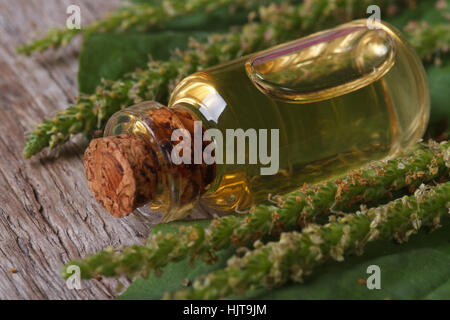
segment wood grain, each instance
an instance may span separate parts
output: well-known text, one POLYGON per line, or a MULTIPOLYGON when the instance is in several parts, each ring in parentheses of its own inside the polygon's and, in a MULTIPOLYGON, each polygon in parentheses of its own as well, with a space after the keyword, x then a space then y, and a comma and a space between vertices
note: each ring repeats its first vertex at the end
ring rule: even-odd
MULTIPOLYGON (((0 199, 0 299, 108 299, 115 296, 116 281, 107 279, 84 281, 81 290, 70 290, 60 276, 62 264, 75 257, 81 257, 110 246, 143 242, 148 235, 153 222, 136 216, 118 219, 111 216, 97 204, 88 189, 81 158, 86 144, 81 143, 70 143, 60 151, 58 159, 53 156, 40 156, 26 161, 20 156, 25 140, 25 132, 49 115, 75 101, 77 93, 76 75, 78 66, 77 57, 80 46, 80 38, 64 50, 36 55, 30 58, 17 55, 14 49, 25 41, 43 34, 51 27, 63 25, 67 18, 66 9, 68 5, 75 4, 81 7, 82 23, 87 24, 118 5, 118 0, 0 0, 0 199), (15 268, 18 273, 11 273, 10 268, 15 268)), ((127 286, 130 282, 126 279, 120 279, 127 286)))

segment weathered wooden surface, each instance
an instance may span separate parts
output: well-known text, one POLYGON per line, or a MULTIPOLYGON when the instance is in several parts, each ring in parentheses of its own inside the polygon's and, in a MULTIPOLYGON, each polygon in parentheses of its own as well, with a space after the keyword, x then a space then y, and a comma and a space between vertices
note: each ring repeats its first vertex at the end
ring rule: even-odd
MULTIPOLYGON (((63 25, 67 18, 66 9, 69 4, 80 5, 83 24, 102 16, 118 4, 118 0, 0 0, 0 203, 0 299, 108 299, 115 295, 116 282, 108 279, 83 281, 81 290, 70 290, 60 276, 61 266, 71 258, 84 256, 112 245, 129 244, 144 241, 151 228, 151 222, 132 217, 120 220, 112 217, 96 203, 87 187, 82 161, 83 145, 70 144, 62 150, 57 160, 47 157, 35 157, 31 160, 23 160, 21 153, 25 140, 25 132, 48 115, 74 101, 77 94, 76 76, 78 64, 77 56, 80 45, 80 39, 58 53, 47 53, 30 58, 19 56, 14 52, 17 46, 32 36, 43 35, 48 28, 63 25), (10 268, 17 268, 17 273, 10 272, 10 268)), ((124 284, 130 283, 123 279, 124 284)))

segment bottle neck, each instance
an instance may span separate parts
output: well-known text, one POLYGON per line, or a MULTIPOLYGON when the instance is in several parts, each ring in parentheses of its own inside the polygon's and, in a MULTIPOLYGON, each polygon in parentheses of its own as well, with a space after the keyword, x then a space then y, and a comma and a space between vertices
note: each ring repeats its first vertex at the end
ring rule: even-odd
POLYGON ((216 174, 216 167, 214 163, 209 165, 195 158, 195 153, 202 153, 207 144, 202 141, 202 146, 195 146, 195 134, 202 134, 205 130, 199 119, 188 109, 180 105, 169 108, 165 107, 153 108, 147 112, 144 121, 148 128, 151 136, 150 143, 159 160, 158 181, 158 193, 150 203, 150 207, 155 210, 162 210, 164 213, 163 222, 180 219, 207 190, 210 184, 214 181, 216 174))

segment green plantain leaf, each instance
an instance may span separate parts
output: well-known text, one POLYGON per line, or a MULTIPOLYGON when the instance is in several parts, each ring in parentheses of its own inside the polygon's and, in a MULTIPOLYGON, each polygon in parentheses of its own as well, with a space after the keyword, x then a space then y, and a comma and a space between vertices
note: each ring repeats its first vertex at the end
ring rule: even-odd
MULTIPOLYGON (((144 68, 151 55, 154 60, 166 60, 171 56, 171 52, 177 48, 183 49, 187 47, 188 39, 192 37, 201 40, 211 33, 219 33, 228 30, 230 26, 241 25, 248 21, 248 15, 254 8, 239 10, 230 15, 227 8, 219 8, 206 14, 200 13, 191 14, 168 21, 156 30, 145 32, 131 31, 123 34, 117 33, 104 33, 87 35, 79 59, 78 85, 81 93, 89 94, 93 93, 97 85, 101 84, 101 78, 115 80, 127 73, 132 72, 139 68, 144 68)), ((156 6, 161 5, 161 0, 134 0, 129 2, 144 3, 149 3, 156 6)), ((275 0, 272 2, 282 2, 286 0, 275 0)))
POLYGON ((205 32, 196 32, 195 35, 191 32, 175 32, 167 31, 163 32, 150 34, 146 33, 120 34, 92 34, 85 39, 84 46, 80 56, 80 68, 78 76, 79 88, 80 92, 87 94, 94 93, 96 86, 100 84, 101 79, 109 79, 114 80, 119 78, 125 74, 133 71, 139 68, 145 68, 150 56, 156 60, 164 60, 168 58, 173 50, 177 48, 184 49, 190 36, 200 38, 204 36, 205 32))
MULTIPOLYGON (((262 290, 248 293, 247 297, 270 299, 379 299, 387 298, 400 299, 411 299, 422 298, 427 299, 450 298, 450 285, 448 281, 450 274, 450 226, 446 227, 430 235, 423 233, 413 237, 407 245, 400 245, 389 242, 372 245, 363 257, 351 257, 342 263, 330 263, 317 270, 303 285, 293 284, 269 291, 262 290), (357 279, 367 279, 366 268, 373 264, 380 266, 382 275, 381 290, 370 290, 358 283, 357 279)), ((207 33, 199 30, 222 31, 230 25, 244 23, 247 12, 242 12, 231 21, 221 20, 219 12, 215 15, 192 15, 166 23, 164 32, 115 34, 92 34, 86 38, 80 57, 79 80, 80 91, 88 94, 93 92, 102 79, 116 79, 138 68, 144 68, 150 55, 155 59, 166 60, 175 48, 186 48, 188 37, 204 38, 207 33)), ((181 287, 184 279, 193 280, 196 276, 225 266, 227 258, 233 254, 233 248, 219 252, 219 261, 211 267, 197 260, 193 266, 187 261, 169 265, 159 279, 153 275, 148 280, 137 279, 118 299, 159 299, 165 291, 174 290, 181 287)), ((427 68, 432 104, 431 128, 450 123, 449 89, 450 83, 450 66, 447 61, 442 67, 431 66, 427 68)), ((439 11, 435 7, 435 1, 420 1, 416 10, 410 10, 389 21, 400 29, 413 19, 426 21, 430 23, 441 23, 445 21, 439 11)), ((156 226, 153 231, 172 232, 182 224, 207 224, 203 222, 181 222, 156 226)), ((151 1, 159 3, 154 0, 133 0, 137 2, 151 1)))
MULTIPOLYGON (((234 253, 234 248, 229 248, 229 249, 218 252, 219 260, 218 262, 211 266, 206 264, 201 261, 197 261, 193 264, 186 260, 171 265, 164 269, 164 274, 160 277, 152 275, 147 279, 138 278, 133 283, 118 299, 160 299, 163 293, 167 291, 182 288, 182 282, 186 279, 191 281, 201 274, 224 267, 228 258, 234 253)), ((160 231, 164 233, 175 232, 182 225, 191 224, 203 227, 209 223, 209 220, 201 220, 194 222, 175 222, 167 224, 161 224, 155 227, 152 232, 156 232, 160 231)))
MULTIPOLYGON (((348 257, 344 262, 331 262, 319 268, 302 284, 292 284, 276 289, 249 292, 246 297, 231 297, 235 298, 272 299, 430 299, 450 299, 450 248, 450 224, 445 226, 431 234, 424 231, 412 237, 408 243, 402 245, 389 241, 375 243, 369 246, 364 255, 348 257), (381 274, 381 289, 369 290, 366 285, 358 283, 360 279, 368 280, 367 268, 370 264, 380 266, 381 274)), ((187 260, 177 263, 168 265, 164 270, 163 275, 159 278, 152 274, 147 280, 137 279, 118 299, 160 299, 165 292, 180 288, 184 279, 193 280, 197 275, 215 270, 226 265, 226 259, 232 255, 233 250, 220 251, 220 260, 211 266, 199 261, 192 266, 187 260)), ((182 224, 194 224, 204 226, 206 221, 199 222, 180 222, 156 226, 154 231, 173 232, 182 224)))
MULTIPOLYGON (((163 31, 154 30, 150 32, 131 31, 123 34, 117 33, 104 33, 87 35, 80 56, 78 77, 79 91, 86 94, 91 94, 100 83, 102 78, 113 80, 117 79, 127 73, 132 72, 139 68, 144 68, 150 56, 156 60, 166 60, 171 56, 171 52, 177 48, 182 49, 186 48, 190 37, 196 38, 200 40, 205 38, 209 33, 226 31, 231 26, 246 23, 248 14, 252 10, 242 10, 230 15, 227 8, 221 8, 205 14, 191 14, 168 21, 160 27, 163 31)), ((136 2, 148 2, 154 5, 160 5, 160 1, 141 0, 136 2)))
POLYGON ((360 257, 349 257, 344 263, 333 262, 319 269, 301 285, 293 284, 271 291, 254 292, 250 296, 255 298, 272 299, 384 299, 388 298, 395 299, 450 299, 450 284, 448 280, 450 276, 450 225, 430 234, 422 232, 411 238, 410 242, 402 245, 391 242, 383 242, 374 244, 360 257), (371 265, 380 266, 381 276, 381 289, 369 290, 366 285, 358 283, 360 279, 368 279, 367 267, 371 265))

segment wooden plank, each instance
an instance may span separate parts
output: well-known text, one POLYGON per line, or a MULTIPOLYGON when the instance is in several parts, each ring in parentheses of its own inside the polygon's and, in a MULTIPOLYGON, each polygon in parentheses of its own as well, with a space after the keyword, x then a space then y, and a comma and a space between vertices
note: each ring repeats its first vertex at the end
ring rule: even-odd
MULTIPOLYGON (((107 279, 84 281, 81 290, 69 290, 60 276, 61 266, 70 259, 92 253, 110 246, 143 242, 152 227, 152 221, 133 216, 120 220, 112 217, 96 203, 87 187, 82 163, 83 143, 71 143, 61 151, 58 160, 51 156, 37 157, 25 161, 20 155, 25 141, 25 132, 51 113, 74 101, 77 94, 76 75, 78 66, 77 56, 80 45, 80 40, 57 53, 51 52, 27 58, 15 54, 15 48, 32 36, 43 35, 50 27, 63 25, 67 18, 66 9, 71 3, 81 6, 82 23, 86 24, 118 5, 118 0, 14 0, 0 0, 0 216, 0 299, 108 299, 115 295, 116 281, 107 279), (10 268, 17 268, 17 273, 10 272, 10 268)), ((129 280, 121 279, 127 286, 129 280)))

